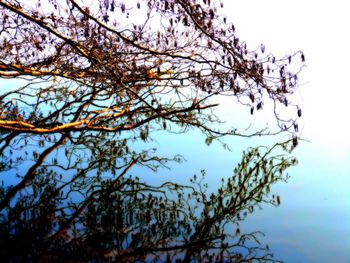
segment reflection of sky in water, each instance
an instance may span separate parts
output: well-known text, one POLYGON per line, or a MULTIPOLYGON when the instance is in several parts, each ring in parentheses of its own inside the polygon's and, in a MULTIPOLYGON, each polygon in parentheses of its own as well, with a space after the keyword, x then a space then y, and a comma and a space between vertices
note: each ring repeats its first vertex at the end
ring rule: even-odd
POLYGON ((238 33, 251 47, 263 41, 268 49, 283 54, 299 49, 305 52, 308 66, 301 76, 301 82, 308 82, 299 88, 303 111, 303 130, 302 137, 311 141, 310 143, 304 142, 295 152, 300 164, 290 170, 291 178, 288 184, 281 184, 274 188, 282 197, 282 205, 278 208, 267 208, 263 211, 254 214, 247 223, 247 227, 264 229, 272 248, 276 252, 276 256, 288 262, 350 262, 350 146, 348 114, 348 101, 350 94, 350 88, 348 80, 348 63, 350 59, 349 52, 345 52, 350 45, 350 39, 347 33, 350 22, 347 13, 347 1, 320 1, 316 2, 299 0, 288 3, 275 0, 261 1, 253 0, 249 1, 225 1, 228 12, 227 16, 235 22, 238 33))
MULTIPOLYGON (((350 60, 350 52, 344 53, 350 45, 350 37, 345 33, 350 22, 346 12, 346 1, 319 1, 316 8, 313 2, 294 1, 288 5, 284 2, 276 0, 261 1, 257 0, 243 1, 231 1, 225 0, 225 9, 229 20, 234 20, 240 38, 246 40, 249 48, 264 42, 267 49, 281 55, 301 49, 306 53, 307 66, 300 77, 302 85, 298 94, 303 110, 302 137, 311 142, 302 142, 293 154, 299 159, 299 164, 288 171, 291 176, 288 184, 278 184, 271 190, 281 195, 282 205, 278 208, 266 207, 261 211, 255 211, 241 228, 247 230, 260 230, 266 233, 265 240, 278 258, 287 262, 350 262, 350 144, 348 114, 348 100, 350 96, 350 87, 347 78, 349 68, 347 64, 350 60)), ((222 176, 230 176, 236 162, 240 160, 242 151, 245 147, 261 145, 265 139, 233 139, 229 141, 233 152, 224 151, 217 143, 209 147, 204 145, 204 137, 194 133, 184 135, 167 137, 157 136, 160 150, 165 153, 184 154, 188 161, 180 165, 172 165, 172 171, 163 171, 173 178, 188 177, 204 167, 207 171, 209 187, 217 187, 222 176)), ((229 121, 231 105, 224 105, 229 121)), ((238 113, 234 118, 240 118, 238 113)), ((157 175, 154 180, 160 180, 157 175)))
MULTIPOLYGON (((349 245, 350 230, 349 228, 350 210, 348 198, 348 187, 350 182, 349 169, 342 158, 338 159, 333 153, 323 154, 320 149, 315 149, 314 144, 304 143, 296 150, 294 155, 298 156, 299 164, 289 170, 291 177, 288 184, 282 183, 273 187, 272 191, 281 195, 282 205, 277 208, 266 206, 262 211, 256 210, 242 226, 241 231, 249 231, 262 230, 266 235, 264 241, 268 243, 277 257, 287 262, 348 262, 350 258, 349 245)), ((197 173, 202 168, 207 169, 209 188, 214 189, 219 185, 221 176, 230 176, 235 163, 240 159, 242 150, 248 145, 257 145, 255 140, 233 140, 232 152, 223 151, 219 145, 215 144, 210 147, 203 145, 203 137, 194 133, 190 136, 176 137, 157 137, 161 146, 167 146, 162 152, 184 153, 188 161, 183 164, 172 166, 172 171, 165 171, 151 178, 156 182, 166 173, 178 181, 187 182, 190 175, 197 173)))
MULTIPOLYGON (((278 258, 287 262, 350 262, 350 144, 348 114, 348 100, 350 96, 350 85, 347 79, 349 68, 347 64, 350 60, 349 52, 343 53, 350 45, 350 41, 344 32, 348 32, 349 18, 345 13, 347 9, 344 1, 319 1, 316 8, 310 2, 294 1, 289 5, 276 0, 261 1, 255 0, 237 2, 225 0, 225 10, 229 10, 228 20, 234 20, 240 38, 246 40, 249 48, 264 42, 268 50, 283 54, 300 49, 305 52, 308 66, 301 76, 301 82, 309 82, 302 86, 299 93, 303 111, 303 130, 302 137, 312 142, 302 142, 294 154, 299 160, 299 165, 288 170, 291 176, 288 184, 279 184, 271 190, 281 195, 282 204, 279 208, 265 207, 263 211, 256 210, 241 227, 241 232, 259 230, 266 234, 265 240, 278 258)), ((207 171, 209 187, 215 188, 219 185, 221 177, 231 175, 235 164, 240 160, 242 151, 245 147, 261 145, 265 139, 240 139, 234 138, 229 140, 232 152, 224 151, 220 145, 215 143, 208 148, 204 143, 205 137, 194 132, 185 135, 157 136, 159 151, 165 155, 182 154, 189 161, 179 165, 171 165, 172 170, 164 170, 158 175, 145 173, 142 177, 156 183, 162 180, 164 175, 170 175, 165 180, 175 178, 188 183, 189 177, 203 168, 207 171)), ((2 91, 9 87, 7 82, 0 82, 2 91)), ((274 138, 267 138, 268 142, 274 138)))
POLYGON ((267 239, 275 250, 276 254, 287 262, 349 262, 350 258, 349 245, 350 230, 349 226, 350 210, 348 196, 350 181, 349 172, 349 168, 344 167, 342 162, 333 157, 317 154, 312 146, 305 145, 299 148, 299 152, 304 151, 304 158, 299 156, 299 165, 290 170, 292 177, 288 184, 276 186, 274 190, 281 194, 282 198, 282 206, 276 209, 267 209, 259 215, 256 214, 252 216, 251 221, 246 223, 262 227, 266 229, 267 239), (304 255, 304 259, 298 259, 299 254, 304 255))
MULTIPOLYGON (((350 232, 349 223, 350 215, 349 190, 350 180, 349 155, 338 156, 335 152, 328 152, 323 148, 317 146, 317 142, 311 143, 303 142, 293 154, 299 159, 299 164, 288 171, 291 176, 288 184, 281 183, 272 187, 272 192, 281 195, 282 205, 277 208, 265 206, 262 211, 256 210, 241 227, 241 232, 260 230, 264 232, 267 236, 262 240, 268 243, 277 258, 289 262, 350 262, 350 232)), ((187 135, 161 136, 157 137, 160 152, 169 153, 183 153, 188 162, 171 166, 171 171, 164 170, 157 175, 149 175, 154 183, 173 178, 181 182, 188 182, 188 177, 195 173, 199 174, 200 169, 205 168, 207 172, 207 180, 211 189, 217 188, 220 183, 220 177, 231 176, 235 163, 240 160, 242 151, 246 147, 259 145, 266 140, 256 139, 241 139, 233 138, 230 144, 233 152, 224 151, 220 145, 216 143, 209 147, 204 144, 204 136, 193 132, 187 135), (164 179, 163 175, 170 175, 164 179)))

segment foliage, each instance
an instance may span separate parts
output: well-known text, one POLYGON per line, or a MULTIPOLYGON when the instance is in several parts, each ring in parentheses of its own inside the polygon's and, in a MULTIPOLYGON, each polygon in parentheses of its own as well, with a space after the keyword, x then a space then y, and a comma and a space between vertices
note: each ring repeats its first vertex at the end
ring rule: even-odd
MULTIPOLYGON (((139 182, 135 177, 128 177, 134 167, 142 166, 156 171, 170 161, 181 162, 181 157, 161 157, 153 150, 137 150, 132 146, 141 141, 148 142, 154 131, 183 133, 192 128, 200 129, 207 137, 205 143, 230 135, 247 137, 285 132, 291 134, 293 148, 297 143, 297 118, 301 116, 301 109, 287 100, 297 87, 297 75, 301 67, 293 71, 289 69, 292 59, 299 54, 303 63, 304 55, 300 52, 281 58, 265 53, 265 47, 250 51, 235 33, 235 28, 218 11, 221 5, 210 1, 180 0, 116 1, 112 0, 88 1, 30 1, 0 0, 0 78, 10 84, 0 92, 0 176, 6 180, 0 192, 2 244, 13 248, 22 247, 22 241, 35 252, 32 256, 45 257, 42 252, 70 247, 74 252, 85 251, 89 256, 94 257, 87 249, 98 240, 102 250, 112 249, 139 260, 149 252, 155 256, 183 254, 185 260, 206 258, 205 253, 221 246, 223 254, 235 246, 226 247, 225 220, 237 221, 239 211, 250 209, 263 200, 264 189, 275 181, 277 168, 285 169, 290 162, 271 167, 258 161, 258 151, 254 150, 245 154, 233 177, 209 201, 202 185, 197 183, 191 186, 177 186, 171 183, 158 187, 139 182), (247 133, 234 129, 223 130, 215 111, 221 96, 230 96, 252 113, 267 104, 272 104, 277 126, 247 133), (150 212, 149 222, 157 220, 158 235, 172 233, 171 240, 149 235, 151 226, 142 223, 150 212), (152 198, 169 218, 156 219, 155 207, 146 205, 147 194, 157 192, 152 198), (123 218, 108 226, 101 221, 120 215, 121 210, 138 223, 123 218), (176 207, 169 198, 159 197, 172 190, 182 194, 176 207), (220 202, 232 197, 243 206, 232 208, 231 201, 224 205, 220 202), (292 108, 296 116, 283 115, 282 105, 292 108), (170 251, 155 248, 163 239, 165 247, 181 246, 170 251), (192 204, 203 208, 203 215, 193 214, 192 204), (200 245, 203 233, 210 233, 209 240, 200 245), (173 209, 180 212, 179 216, 169 219, 173 209), (259 173, 264 186, 257 181, 251 181, 259 173), (110 226, 117 236, 108 236, 110 226), (171 229, 175 221, 180 224, 178 229, 171 229), (238 187, 237 193, 228 191, 234 186, 238 187), (203 218, 208 214, 211 218, 207 223, 203 218), (258 193, 246 187, 257 187, 258 193), (19 84, 10 79, 22 79, 19 84), (205 249, 201 253, 196 247, 205 249), (107 214, 102 216, 97 210, 107 214)), ((249 235, 236 242, 241 246, 249 235)))

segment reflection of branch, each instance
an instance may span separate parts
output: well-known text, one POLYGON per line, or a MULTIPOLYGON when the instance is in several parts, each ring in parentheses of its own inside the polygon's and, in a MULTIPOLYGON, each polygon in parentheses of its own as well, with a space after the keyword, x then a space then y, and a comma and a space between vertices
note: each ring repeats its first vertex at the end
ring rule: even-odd
MULTIPOLYGON (((57 232, 53 234, 50 238, 52 240, 59 238, 61 235, 65 233, 74 222, 84 211, 91 202, 94 201, 95 196, 100 193, 107 194, 110 192, 105 193, 103 190, 96 190, 90 194, 80 206, 74 213, 63 225, 57 232)), ((137 163, 139 159, 135 159, 130 162, 130 163, 120 174, 115 180, 114 178, 114 182, 111 187, 112 191, 117 191, 118 188, 122 187, 122 185, 118 185, 118 182, 120 182, 120 180, 127 172, 129 170, 137 163)))
POLYGON ((13 139, 19 134, 16 132, 11 132, 11 133, 7 135, 2 138, 0 138, 0 144, 4 142, 2 141, 5 141, 4 145, 0 148, 0 156, 1 156, 6 148, 7 147, 10 145, 12 139, 13 139))
MULTIPOLYGON (((250 150, 242 159, 233 177, 209 197, 206 186, 194 178, 189 186, 167 182, 158 186, 139 181, 137 177, 124 178, 136 164, 157 171, 159 167, 165 166, 171 159, 160 157, 151 150, 139 150, 138 141, 147 142, 153 131, 185 133, 192 126, 209 137, 206 143, 226 135, 249 137, 257 135, 272 135, 267 127, 251 134, 246 130, 239 133, 224 130, 216 125, 222 123, 213 110, 217 105, 212 98, 222 95, 233 96, 239 104, 258 109, 267 101, 288 106, 286 97, 296 89, 296 75, 288 69, 286 58, 278 60, 257 50, 248 50, 236 35, 233 25, 224 23, 216 13, 215 4, 181 0, 167 1, 156 0, 144 7, 148 16, 142 25, 123 24, 124 19, 115 19, 119 9, 131 16, 134 8, 110 1, 99 0, 100 8, 93 10, 81 1, 70 0, 60 3, 50 0, 45 3, 38 1, 37 5, 0 0, 1 12, 4 16, 2 30, 7 34, 0 38, 0 77, 28 79, 27 85, 9 90, 0 96, 0 157, 8 154, 0 164, 0 174, 7 176, 6 171, 18 167, 24 176, 7 189, 0 186, 0 222, 0 234, 5 224, 8 236, 20 239, 24 231, 30 241, 24 241, 43 257, 43 250, 62 251, 62 246, 69 246, 69 251, 88 254, 88 261, 100 252, 98 246, 119 252, 121 259, 134 260, 173 254, 180 251, 179 257, 185 256, 185 261, 207 259, 205 253, 225 253, 236 262, 241 260, 235 250, 240 245, 254 254, 260 244, 253 233, 250 239, 257 247, 244 246, 249 237, 225 234, 226 226, 240 222, 240 216, 262 202, 279 203, 279 199, 271 200, 265 196, 269 185, 284 177, 277 172, 288 167, 290 160, 284 161, 279 157, 257 156, 258 150, 250 150), (46 227, 42 232, 43 240, 36 240, 37 226, 44 222, 46 227), (151 30, 152 18, 160 19, 160 25, 151 30)), ((274 116, 281 132, 292 127, 295 118, 283 118, 275 107, 274 116)))
MULTIPOLYGON (((252 212, 250 208, 270 199, 265 191, 270 185, 284 177, 279 174, 280 169, 284 170, 292 164, 292 159, 285 158, 280 154, 271 156, 271 152, 278 146, 285 147, 287 142, 274 145, 270 148, 264 147, 264 151, 259 151, 262 147, 249 149, 243 156, 232 177, 215 192, 208 196, 204 177, 193 179, 191 185, 178 185, 168 181, 157 187, 139 182, 139 179, 123 178, 134 164, 150 160, 141 156, 129 161, 128 165, 121 168, 119 175, 102 182, 98 181, 92 185, 85 181, 85 188, 80 188, 85 199, 70 203, 68 194, 63 198, 58 192, 64 191, 64 186, 70 187, 75 177, 64 185, 58 186, 47 181, 53 188, 53 192, 43 190, 42 195, 33 197, 34 206, 23 205, 23 212, 40 210, 41 205, 47 205, 52 197, 64 203, 53 208, 55 215, 52 221, 61 222, 58 230, 51 226, 45 236, 37 251, 42 259, 48 255, 60 256, 63 248, 72 247, 72 255, 89 259, 96 257, 102 260, 131 261, 165 256, 182 258, 184 262, 209 260, 206 253, 210 251, 223 261, 238 262, 248 262, 253 259, 257 262, 280 262, 273 259, 268 247, 261 245, 258 238, 259 232, 243 233, 237 230, 235 234, 230 234, 227 230, 238 225, 240 221, 246 218, 245 212, 252 212), (39 197, 38 202, 34 201, 39 197)), ((36 218, 30 219, 29 225, 40 221, 40 216, 47 217, 45 213, 36 218)), ((89 167, 79 172, 86 174, 94 166, 91 162, 89 167)))
MULTIPOLYGON (((157 245, 153 246, 149 246, 145 245, 135 249, 131 249, 119 251, 116 251, 117 256, 116 260, 120 260, 122 259, 136 257, 142 255, 147 255, 148 253, 165 252, 169 252, 173 251, 178 253, 180 251, 189 250, 192 248, 196 248, 200 244, 193 243, 189 243, 187 244, 179 245, 161 246, 157 245)), ((217 236, 210 236, 200 241, 204 243, 209 243, 220 239, 224 237, 224 235, 219 235, 217 236)), ((181 262, 185 262, 187 261, 183 261, 181 262)))
POLYGON ((0 203, 0 211, 5 208, 14 196, 21 190, 30 184, 30 182, 34 179, 36 170, 38 169, 48 155, 56 149, 65 142, 69 135, 66 133, 61 136, 61 137, 57 142, 50 147, 45 150, 38 158, 35 164, 29 169, 24 177, 20 183, 13 187, 9 189, 9 190, 3 199, 0 203))

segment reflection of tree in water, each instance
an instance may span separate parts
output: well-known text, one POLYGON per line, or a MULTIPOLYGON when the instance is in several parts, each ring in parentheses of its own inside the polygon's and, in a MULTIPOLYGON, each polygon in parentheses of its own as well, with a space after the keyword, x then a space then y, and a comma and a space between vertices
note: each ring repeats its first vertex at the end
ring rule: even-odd
POLYGON ((216 192, 209 193, 204 178, 206 172, 202 171, 200 176, 194 176, 189 185, 180 185, 169 182, 157 187, 142 183, 137 179, 127 179, 120 177, 97 183, 87 191, 80 193, 83 198, 72 200, 71 193, 79 191, 87 190, 84 180, 76 182, 76 186, 59 183, 55 177, 48 178, 44 176, 37 177, 30 187, 32 191, 20 195, 11 209, 5 209, 1 214, 1 258, 11 261, 70 261, 85 261, 94 259, 98 262, 105 261, 128 262, 141 261, 173 261, 177 259, 181 262, 200 261, 266 262, 274 260, 267 246, 261 244, 258 239, 261 233, 240 233, 239 223, 258 206, 265 202, 275 205, 279 204, 279 197, 268 193, 270 186, 276 182, 287 179, 285 169, 296 163, 295 159, 277 155, 280 147, 289 147, 288 142, 276 145, 270 149, 254 148, 245 152, 241 161, 234 170, 234 175, 226 180, 222 180, 222 184, 216 192))
POLYGON ((239 233, 239 222, 259 204, 265 202, 277 205, 280 198, 267 195, 270 185, 285 178, 283 171, 294 162, 263 149, 254 149, 245 153, 232 178, 225 180, 215 194, 208 191, 200 175, 187 186, 181 186, 171 182, 156 187, 129 176, 135 167, 148 168, 156 172, 170 161, 181 161, 181 157, 162 157, 154 149, 145 149, 156 132, 185 133, 191 129, 197 129, 206 136, 206 145, 225 136, 251 137, 283 133, 290 136, 292 149, 297 143, 298 121, 302 110, 290 100, 298 85, 298 74, 303 66, 294 62, 297 57, 304 63, 304 54, 300 52, 278 58, 266 51, 264 45, 252 50, 237 35, 234 25, 219 13, 224 6, 217 1, 174 0, 114 1, 53 1, 49 0, 25 1, 0 0, 0 78, 10 84, 0 91, 0 178, 4 183, 0 189, 0 258, 9 261, 114 261, 119 262, 163 260, 200 261, 272 261, 272 255, 257 241, 258 233, 239 233), (217 113, 218 104, 224 96, 230 98, 233 104, 242 106, 242 114, 253 115, 260 111, 269 112, 274 121, 265 127, 242 128, 238 122, 226 129, 217 113), (14 83, 7 79, 21 80, 14 83))

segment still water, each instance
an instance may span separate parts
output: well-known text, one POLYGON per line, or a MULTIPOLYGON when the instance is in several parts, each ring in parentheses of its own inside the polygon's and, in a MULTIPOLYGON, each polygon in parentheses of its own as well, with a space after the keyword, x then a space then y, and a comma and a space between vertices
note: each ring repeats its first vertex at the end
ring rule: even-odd
MULTIPOLYGON (((248 1, 225 1, 228 18, 234 22, 240 36, 253 48, 262 42, 274 53, 284 55, 296 50, 303 50, 306 55, 307 67, 303 69, 300 79, 301 83, 298 94, 303 108, 303 125, 301 137, 309 141, 302 142, 294 153, 300 163, 289 170, 291 177, 287 184, 280 184, 273 189, 282 196, 282 204, 277 208, 265 207, 264 211, 256 211, 246 222, 246 229, 259 229, 266 233, 266 239, 277 258, 287 262, 350 262, 350 139, 348 135, 350 126, 348 121, 350 88, 348 82, 348 69, 350 38, 347 33, 350 18, 347 14, 348 2, 342 0, 313 2, 297 0, 292 2, 273 0, 263 1, 252 0, 248 1)), ((254 141, 244 141, 239 147, 253 145, 254 141)), ((222 163, 228 170, 230 165, 222 163)))
MULTIPOLYGON (((252 214, 241 225, 242 232, 261 231, 267 235, 261 240, 268 244, 277 259, 287 262, 350 262, 350 206, 349 197, 350 175, 350 148, 339 145, 338 150, 329 151, 329 146, 316 136, 313 140, 301 142, 293 153, 300 163, 288 170, 290 177, 288 183, 279 183, 272 188, 272 192, 280 195, 282 201, 280 207, 264 206, 262 210, 257 210, 252 214)), ((156 175, 145 176, 149 180, 155 183, 165 180, 173 180, 180 182, 187 183, 189 177, 204 168, 207 172, 207 180, 211 189, 215 190, 220 184, 220 178, 230 176, 236 163, 240 160, 242 152, 247 147, 256 146, 276 140, 271 138, 259 139, 255 138, 249 139, 242 139, 232 138, 228 140, 232 151, 223 150, 220 144, 215 143, 209 147, 204 144, 204 137, 194 131, 184 135, 164 136, 157 136, 157 143, 160 152, 168 155, 180 153, 188 160, 184 163, 171 165, 171 170, 163 170, 156 175)))

